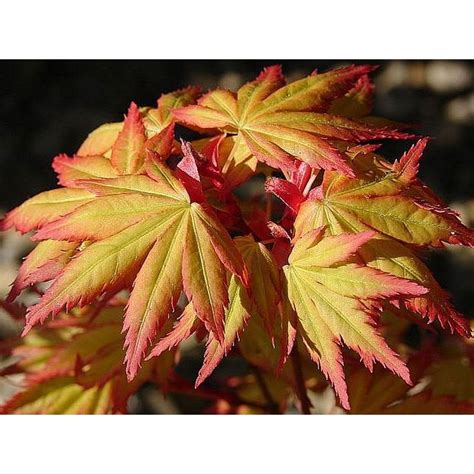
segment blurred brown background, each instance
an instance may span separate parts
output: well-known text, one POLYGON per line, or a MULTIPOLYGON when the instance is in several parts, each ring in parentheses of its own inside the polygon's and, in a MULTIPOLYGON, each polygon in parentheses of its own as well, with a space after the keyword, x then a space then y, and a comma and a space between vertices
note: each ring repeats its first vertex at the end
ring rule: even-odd
MULTIPOLYGON (((363 63, 367 61, 274 60, 210 61, 35 61, 0 61, 0 212, 6 211, 39 192, 55 187, 56 181, 50 165, 52 158, 60 152, 72 154, 91 130, 104 122, 120 120, 132 99, 140 105, 153 105, 160 94, 191 84, 200 85, 204 90, 218 86, 234 89, 254 77, 266 65, 281 63, 289 80, 299 79, 316 68, 321 71, 348 63, 363 63)), ((465 224, 474 226, 474 172, 472 162, 474 143, 474 61, 375 61, 381 66, 374 74, 376 89, 375 115, 414 124, 416 133, 435 137, 428 147, 421 169, 421 176, 444 200, 461 213, 465 224)), ((442 286, 451 293, 457 308, 474 318, 474 250, 450 247, 444 252, 429 252, 428 262, 442 286)), ((28 239, 12 232, 0 235, 0 297, 5 296, 21 259, 29 249, 28 239)), ((382 151, 391 161, 396 158, 411 144, 399 142, 385 145, 382 151)), ((16 330, 0 313, 0 338, 16 330)), ((161 411, 174 411, 176 406, 161 407, 161 411)), ((153 406, 137 409, 154 413, 153 406)), ((146 405, 146 389, 141 403, 146 405)), ((188 362, 192 371, 194 362, 191 358, 188 362)), ((196 370, 201 361, 196 359, 196 370)))

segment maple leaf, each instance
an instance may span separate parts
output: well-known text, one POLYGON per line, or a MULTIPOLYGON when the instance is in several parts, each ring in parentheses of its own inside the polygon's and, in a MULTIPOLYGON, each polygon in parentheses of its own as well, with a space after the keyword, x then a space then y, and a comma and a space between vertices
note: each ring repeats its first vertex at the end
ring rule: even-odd
MULTIPOLYGON (((474 413, 474 403, 469 395, 463 398, 457 399, 449 387, 449 383, 443 382, 444 393, 435 393, 432 382, 424 383, 420 381, 432 371, 432 355, 429 350, 421 352, 410 357, 408 364, 413 383, 417 386, 415 390, 394 375, 380 370, 376 368, 372 374, 350 365, 347 381, 349 398, 351 405, 350 414, 437 414, 474 413)), ((459 369, 459 365, 451 368, 455 371, 459 369)), ((451 371, 448 380, 452 375, 451 371)))
POLYGON ((353 162, 355 166, 359 166, 360 172, 356 179, 349 179, 337 173, 326 173, 322 185, 312 192, 312 199, 302 205, 295 226, 297 232, 305 232, 311 225, 318 226, 323 219, 330 228, 342 227, 358 232, 369 227, 385 235, 409 244, 439 246, 443 242, 474 245, 474 235, 472 230, 465 227, 451 210, 441 207, 438 202, 426 202, 426 195, 421 194, 424 190, 414 183, 419 161, 428 140, 422 139, 385 173, 367 161, 377 157, 372 154, 357 153, 353 162))
POLYGON ((439 246, 443 241, 473 246, 474 232, 463 225, 457 216, 438 202, 425 205, 426 199, 432 199, 428 188, 416 178, 419 162, 428 140, 422 139, 392 166, 371 153, 356 153, 353 162, 359 172, 358 179, 349 180, 332 172, 326 174, 320 187, 313 190, 310 197, 300 205, 294 225, 296 236, 302 235, 311 229, 326 225, 329 233, 336 235, 347 232, 360 232, 375 230, 379 233, 358 251, 358 258, 369 266, 419 283, 430 290, 428 294, 406 299, 402 302, 411 310, 425 317, 431 322, 437 320, 443 326, 464 336, 470 332, 465 318, 455 310, 427 267, 406 244, 439 246), (420 203, 421 196, 425 201, 420 203))
POLYGON ((64 376, 47 379, 40 379, 35 383, 31 383, 25 390, 21 391, 0 408, 0 413, 29 414, 105 414, 110 413, 111 399, 111 382, 101 387, 93 387, 86 389, 75 382, 74 377, 70 376, 64 376))
POLYGON ((307 233, 296 241, 284 271, 287 283, 288 297, 296 313, 303 332, 302 336, 306 347, 312 359, 317 362, 324 374, 331 380, 343 406, 349 409, 349 405, 342 367, 342 357, 339 345, 342 341, 349 347, 357 352, 366 366, 372 371, 374 361, 378 361, 409 383, 409 373, 404 364, 389 347, 373 326, 373 321, 367 307, 361 304, 361 300, 375 300, 403 295, 418 295, 424 293, 425 289, 413 282, 407 281, 365 266, 345 262, 362 246, 374 236, 373 232, 325 237, 323 229, 317 229, 307 233))
POLYGON ((372 66, 351 66, 335 70, 322 74, 315 74, 285 86, 285 81, 279 66, 272 66, 264 70, 255 80, 244 85, 236 93, 226 90, 214 90, 200 98, 197 105, 174 109, 172 113, 181 122, 189 126, 205 129, 217 129, 236 136, 235 148, 242 148, 243 144, 257 159, 266 163, 272 167, 287 170, 295 170, 295 159, 304 161, 316 169, 337 170, 349 176, 354 175, 344 155, 327 140, 332 139, 357 141, 384 138, 405 138, 409 136, 388 126, 376 126, 327 113, 330 104, 336 99, 352 89, 359 79, 372 70, 372 66))
POLYGON ((12 301, 28 286, 51 281, 38 303, 27 310, 24 343, 10 339, 0 349, 21 358, 14 366, 26 374, 26 387, 2 409, 9 412, 125 412, 127 399, 145 380, 158 380, 162 391, 179 380, 167 381, 177 348, 194 334, 199 342, 207 340, 203 365, 196 379, 196 390, 209 391, 199 386, 235 346, 254 372, 237 383, 236 397, 213 398, 229 404, 219 409, 270 412, 284 410, 291 392, 297 394, 303 412, 309 412, 306 390, 322 390, 331 382, 343 407, 358 412, 454 412, 473 409, 466 401, 472 388, 461 381, 472 373, 470 350, 441 359, 424 372, 408 359, 414 382, 429 382, 416 396, 408 390, 409 371, 397 354, 402 325, 379 334, 380 316, 390 313, 428 328, 431 322, 466 337, 471 333, 466 319, 458 313, 416 252, 418 248, 441 247, 446 243, 474 246, 474 233, 417 176, 427 138, 422 139, 393 164, 375 153, 380 145, 372 140, 410 138, 403 125, 370 115, 373 105, 372 65, 341 68, 286 84, 279 65, 270 67, 235 92, 218 89, 201 96, 199 88, 191 87, 160 96, 155 109, 131 104, 123 122, 104 125, 93 131, 73 156, 59 154, 52 162, 62 188, 38 194, 7 214, 0 222, 0 231, 14 227, 22 233, 34 231, 31 240, 39 242, 21 266, 3 309, 22 320, 25 311, 12 301), (349 362, 347 387, 343 367, 342 345, 354 350, 371 372, 377 360, 395 374, 389 375, 375 367, 376 376, 356 371, 349 362), (183 124, 201 135, 191 143, 176 141, 174 124, 183 124), (258 179, 234 189, 261 173, 266 176, 265 191, 276 195, 284 204, 253 190, 258 179), (449 389, 442 382, 450 372, 457 377, 449 389), (121 305, 109 311, 109 300, 121 305), (285 179, 271 175, 280 169, 285 179), (242 197, 251 188, 252 198, 242 197))
MULTIPOLYGON (((150 342, 167 320, 177 301, 183 288, 199 317, 220 342, 224 341, 225 309, 228 304, 228 290, 225 276, 228 271, 245 279, 245 269, 241 256, 225 229, 205 202, 192 202, 187 190, 155 153, 148 150, 146 175, 129 175, 112 178, 89 179, 74 181, 81 189, 66 190, 80 192, 91 198, 86 200, 86 206, 75 206, 72 212, 62 211, 48 218, 49 222, 43 226, 34 238, 75 242, 92 241, 92 243, 69 261, 38 303, 28 310, 26 332, 34 325, 64 308, 87 304, 104 292, 113 293, 134 283, 124 320, 126 336, 128 374, 131 379, 137 373, 140 362, 150 342)), ((179 169, 194 198, 200 182, 190 183, 190 163, 179 169)), ((190 149, 183 146, 184 161, 193 163, 190 149)), ((202 191, 197 197, 203 198, 202 191)))
POLYGON ((166 378, 173 365, 173 354, 162 356, 146 363, 133 383, 128 383, 123 365, 122 347, 124 342, 124 336, 121 332, 121 316, 125 308, 120 306, 114 307, 110 306, 102 309, 89 306, 83 311, 74 310, 76 318, 72 320, 63 314, 53 323, 34 330, 13 348, 12 355, 18 359, 16 373, 24 375, 23 388, 0 407, 0 413, 33 413, 56 414, 79 413, 126 413, 126 401, 146 381, 154 381, 166 388, 166 378))

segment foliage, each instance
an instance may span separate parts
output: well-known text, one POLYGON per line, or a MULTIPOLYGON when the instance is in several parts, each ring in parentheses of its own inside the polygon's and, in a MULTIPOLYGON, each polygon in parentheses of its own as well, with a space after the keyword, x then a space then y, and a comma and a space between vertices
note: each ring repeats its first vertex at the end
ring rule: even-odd
POLYGON ((145 382, 156 383, 161 390, 211 398, 213 412, 283 412, 297 395, 296 405, 306 414, 329 381, 343 410, 357 412, 472 412, 472 388, 444 387, 442 373, 460 371, 453 356, 449 357, 434 343, 419 350, 430 353, 430 361, 421 363, 415 349, 407 347, 398 328, 407 321, 418 324, 430 339, 428 327, 451 332, 466 368, 472 372, 472 354, 465 342, 471 333, 467 319, 458 313, 419 256, 420 250, 451 244, 474 246, 474 234, 418 177, 418 168, 428 140, 408 133, 403 125, 370 115, 373 101, 372 66, 359 65, 318 73, 287 84, 279 66, 271 66, 236 92, 218 89, 203 94, 194 86, 161 96, 155 108, 139 108, 132 102, 123 122, 103 125, 91 133, 74 156, 58 155, 53 161, 60 187, 31 198, 2 218, 1 229, 15 228, 39 243, 22 264, 3 307, 18 315, 13 299, 30 286, 42 295, 26 312, 23 339, 6 342, 4 352, 19 358, 4 374, 24 373, 24 388, 1 408, 7 413, 126 413, 128 399, 145 382), (206 341, 204 360, 194 388, 174 370, 185 340, 206 341), (223 381, 218 392, 201 386, 226 356, 236 356, 247 365, 247 375, 223 381), (400 159, 390 162, 377 153, 380 140, 418 140, 400 159), (425 383, 428 377, 430 387, 412 391, 409 386, 425 383), (191 141, 179 140, 184 129, 191 141))

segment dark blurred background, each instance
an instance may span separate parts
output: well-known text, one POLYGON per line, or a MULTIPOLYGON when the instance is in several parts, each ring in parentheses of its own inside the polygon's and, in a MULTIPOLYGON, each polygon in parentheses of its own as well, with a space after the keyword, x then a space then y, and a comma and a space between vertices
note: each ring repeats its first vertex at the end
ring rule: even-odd
MULTIPOLYGON (((39 192, 55 187, 56 180, 50 165, 52 158, 60 152, 73 154, 90 131, 105 122, 120 121, 131 100, 141 105, 154 105, 160 94, 192 84, 200 85, 204 90, 218 86, 236 89, 244 82, 254 78, 262 68, 271 64, 281 63, 289 80, 299 79, 317 68, 321 72, 333 67, 355 62, 364 64, 368 61, 273 60, 161 61, 49 61, 35 60, 31 61, 0 61, 0 211, 6 211, 39 192)), ((428 146, 421 170, 421 177, 447 202, 460 213, 466 224, 474 225, 474 171, 472 163, 474 144, 474 61, 400 61, 375 61, 381 66, 373 75, 376 86, 375 114, 394 120, 413 123, 416 133, 435 137, 428 146)), ((449 247, 447 251, 428 253, 427 260, 441 284, 450 292, 457 308, 474 318, 474 252, 469 249, 449 247)), ((5 295, 22 257, 28 250, 28 240, 12 232, 0 236, 0 297, 5 295)), ((411 143, 395 142, 384 146, 383 153, 391 160, 397 158, 411 143)))

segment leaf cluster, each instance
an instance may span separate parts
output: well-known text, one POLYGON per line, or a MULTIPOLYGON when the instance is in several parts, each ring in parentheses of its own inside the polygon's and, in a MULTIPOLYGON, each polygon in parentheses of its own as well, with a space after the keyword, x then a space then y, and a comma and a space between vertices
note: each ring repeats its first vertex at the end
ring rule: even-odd
POLYGON ((343 410, 379 412, 414 411, 443 402, 447 412, 457 404, 436 387, 409 397, 408 386, 418 383, 429 366, 417 371, 416 359, 385 327, 382 315, 450 332, 462 339, 471 335, 468 320, 456 310, 421 258, 419 251, 448 244, 474 246, 474 233, 418 177, 419 165, 429 140, 409 134, 404 125, 371 115, 373 99, 372 66, 360 65, 336 69, 287 83, 279 66, 271 66, 235 92, 218 88, 203 94, 196 86, 162 95, 153 108, 131 104, 123 122, 102 125, 91 133, 73 157, 62 154, 52 160, 60 187, 32 197, 2 218, 1 230, 15 228, 39 243, 22 263, 5 305, 10 305, 23 290, 50 282, 38 302, 27 309, 22 341, 11 350, 27 356, 19 366, 27 373, 26 389, 3 406, 7 412, 126 412, 126 400, 143 382, 152 380, 165 389, 172 378, 176 390, 187 386, 172 370, 183 342, 193 337, 205 342, 204 361, 195 383, 198 388, 229 353, 240 356, 253 371, 236 383, 234 392, 247 392, 248 405, 235 396, 215 397, 232 410, 239 406, 268 407, 281 412, 295 393, 304 412, 309 410, 308 390, 317 393, 330 383, 343 410), (377 153, 381 140, 417 140, 399 160, 391 161, 377 153), (35 335, 43 332, 53 335, 33 351, 35 335), (180 141, 179 127, 188 128, 195 140, 180 141), (354 362, 355 353, 370 373, 354 362), (367 399, 361 403, 361 386, 367 399))

